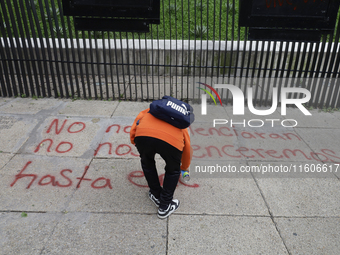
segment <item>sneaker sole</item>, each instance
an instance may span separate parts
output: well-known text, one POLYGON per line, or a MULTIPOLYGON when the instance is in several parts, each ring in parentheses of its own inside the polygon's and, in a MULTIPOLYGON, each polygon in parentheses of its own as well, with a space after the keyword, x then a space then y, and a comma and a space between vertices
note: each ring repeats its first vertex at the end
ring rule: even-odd
POLYGON ((157 214, 158 218, 163 219, 167 218, 168 217, 178 209, 180 205, 180 203, 179 201, 177 208, 166 215, 164 216, 157 214))

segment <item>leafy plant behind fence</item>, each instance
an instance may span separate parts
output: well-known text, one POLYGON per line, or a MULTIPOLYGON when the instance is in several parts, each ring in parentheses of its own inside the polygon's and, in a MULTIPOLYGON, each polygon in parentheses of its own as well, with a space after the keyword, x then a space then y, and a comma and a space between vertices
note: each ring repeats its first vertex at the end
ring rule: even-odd
POLYGON ((77 36, 85 38, 104 38, 157 39, 212 40, 229 40, 244 39, 244 28, 238 29, 238 15, 239 5, 238 0, 191 0, 187 1, 181 0, 165 0, 161 1, 160 14, 162 22, 158 25, 150 25, 150 32, 145 34, 120 32, 101 32, 77 31, 74 29, 73 18, 62 16, 62 0, 8 0, 0 3, 0 10, 2 15, 0 34, 1 37, 10 37, 17 33, 22 37, 29 38, 35 37, 52 38, 74 38, 77 36))

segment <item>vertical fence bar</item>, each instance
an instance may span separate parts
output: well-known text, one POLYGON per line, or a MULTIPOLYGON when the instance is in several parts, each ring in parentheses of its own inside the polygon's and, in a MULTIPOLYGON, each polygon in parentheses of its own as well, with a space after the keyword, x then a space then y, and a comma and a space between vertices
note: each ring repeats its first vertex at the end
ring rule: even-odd
MULTIPOLYGON (((129 85, 130 99, 132 102, 132 85, 131 81, 130 66, 130 50, 129 44, 128 33, 126 33, 127 51, 127 74, 129 78, 129 85)), ((133 51, 132 49, 133 56, 133 58, 135 53, 134 44, 134 38, 132 39, 133 47, 133 51)), ((135 83, 136 81, 135 70, 134 72, 134 77, 135 83)), ((133 66, 134 68, 136 67, 134 66, 133 66)), ((122 60, 124 59, 123 57, 122 60)))
MULTIPOLYGON (((7 95, 7 94, 6 88, 5 83, 6 85, 4 77, 7 77, 7 73, 5 73, 3 66, 4 65, 6 65, 5 61, 3 57, 3 51, 1 46, 0 51, 0 60, 3 60, 1 61, 0 62, 0 73, 2 73, 5 75, 0 75, 0 97, 6 97, 7 95)), ((0 32, 2 36, 1 30, 0 28, 0 32)), ((1 11, 0 13, 1 15, 1 11)))
MULTIPOLYGON (((190 29, 191 25, 190 12, 190 1, 188 1, 188 63, 187 80, 187 97, 189 97, 190 89, 189 91, 190 84, 189 79, 191 72, 191 33, 190 29)), ((192 95, 193 99, 194 99, 194 94, 192 95)), ((194 83, 193 86, 194 88, 194 83)))
MULTIPOLYGON (((25 67, 28 77, 29 84, 28 84, 26 92, 26 96, 33 96, 38 94, 35 90, 34 84, 37 87, 39 87, 39 80, 37 77, 37 71, 35 63, 35 57, 33 52, 32 51, 32 46, 29 34, 25 34, 23 26, 25 27, 25 31, 27 32, 28 31, 26 14, 25 13, 25 7, 24 9, 21 5, 21 8, 19 8, 18 2, 14 1, 15 15, 16 15, 18 28, 20 35, 22 45, 22 49, 24 54, 24 59, 25 67), (31 69, 33 69, 33 73, 32 74, 31 69), (22 20, 24 22, 22 22, 18 20, 22 20), (21 10, 21 13, 18 11, 21 10), (34 78, 34 83, 33 80, 33 76, 34 78)), ((22 1, 20 1, 21 3, 22 4, 22 1)))
MULTIPOLYGON (((317 95, 321 95, 321 92, 322 86, 319 81, 321 80, 320 78, 321 71, 320 73, 322 63, 323 61, 324 53, 326 45, 327 40, 327 36, 325 35, 323 35, 323 37, 320 51, 317 52, 320 53, 316 55, 318 55, 317 66, 315 72, 315 74, 313 84, 314 92, 317 91, 316 94, 317 95)), ((321 104, 320 99, 322 98, 318 97, 316 99, 315 97, 314 107, 316 108, 321 104)), ((323 83, 323 81, 320 82, 323 83)), ((311 94, 314 95, 314 93, 311 94)))
POLYGON ((160 83, 161 78, 160 69, 161 65, 159 64, 161 63, 160 60, 161 56, 160 49, 159 30, 159 28, 157 25, 157 55, 158 71, 158 97, 156 98, 160 99, 161 92, 160 83))
MULTIPOLYGON (((121 62, 123 77, 123 82, 124 100, 126 100, 127 99, 126 94, 126 89, 125 72, 125 66, 123 62, 124 56, 123 47, 122 38, 122 34, 123 33, 119 32, 120 36, 120 44, 121 54, 121 58, 122 64, 121 62)), ((114 34, 115 44, 115 49, 117 48, 116 45, 116 34, 114 34)), ((119 98, 123 98, 122 97, 120 93, 120 88, 118 85, 119 91, 119 98)), ((128 73, 129 80, 128 81, 128 85, 130 85, 130 81, 129 70, 128 73)), ((117 53, 115 50, 116 54, 116 62, 118 63, 117 53)), ((127 58, 128 62, 129 60, 129 55, 127 58)), ((128 71, 129 69, 129 64, 128 66, 128 71)), ((131 86, 129 86, 130 88, 131 91, 131 86)), ((130 90, 130 94, 131 96, 131 92, 130 90)), ((127 49, 128 51, 128 48, 127 49)))
MULTIPOLYGON (((137 90, 137 81, 136 64, 136 55, 135 40, 134 33, 132 33, 132 39, 133 51, 132 49, 133 57, 132 63, 133 67, 133 74, 135 86, 135 95, 136 95, 135 97, 137 98, 138 91, 137 90)), ((130 99, 133 100, 132 97, 132 92, 131 92, 130 99)), ((133 84, 130 84, 130 88, 131 86, 133 84)), ((131 91, 133 90, 129 90, 131 91)), ((129 50, 129 47, 128 48, 129 50)))
POLYGON ((330 34, 327 45, 327 51, 324 58, 323 64, 323 68, 321 73, 321 77, 320 82, 322 79, 323 86, 322 84, 323 89, 319 83, 320 89, 321 90, 322 88, 322 91, 319 98, 320 98, 320 107, 323 107, 325 102, 325 98, 327 93, 327 91, 331 90, 330 82, 328 78, 324 79, 323 78, 327 77, 327 71, 330 61, 330 53, 332 46, 333 38, 333 34, 330 34))
MULTIPOLYGON (((207 0, 206 5, 207 19, 206 17, 207 26, 206 24, 207 29, 206 34, 206 55, 205 72, 204 79, 206 84, 207 82, 208 69, 208 65, 209 47, 209 40, 210 42, 209 33, 209 0, 207 0)), ((203 9, 205 8, 202 8, 202 12, 203 14, 203 9)), ((202 32, 202 36, 203 38, 203 34, 202 32)), ((203 49, 202 45, 201 46, 203 49)), ((213 71, 212 69, 211 71, 213 71)))
MULTIPOLYGON (((338 101, 335 107, 338 108, 340 108, 340 100, 339 96, 340 92, 339 94, 340 87, 340 83, 339 79, 340 77, 339 62, 338 63, 337 67, 339 67, 335 70, 337 70, 337 75, 336 79, 337 78, 336 82, 337 92, 334 94, 338 96, 334 97, 334 103, 337 99, 338 101), (337 97, 339 98, 336 98, 337 97)), ((340 62, 340 55, 338 59, 340 62)))
POLYGON ((199 73, 198 77, 200 82, 202 73, 202 68, 203 50, 203 34, 204 30, 203 23, 203 0, 201 0, 200 5, 200 29, 199 27, 200 35, 200 47, 199 64, 198 69, 199 73))
MULTIPOLYGON (((245 32, 243 44, 242 58, 241 63, 240 71, 239 88, 243 87, 242 86, 242 82, 243 74, 245 63, 246 52, 247 46, 247 39, 246 41, 247 35, 247 28, 245 28, 245 32)), ((250 59, 250 51, 248 54, 249 57, 247 58, 250 59)))
MULTIPOLYGON (((147 92, 146 101, 148 101, 150 97, 149 92, 150 94, 149 89, 149 65, 148 61, 149 57, 148 52, 148 48, 147 35, 145 32, 144 36, 145 36, 144 40, 145 46, 145 64, 146 76, 145 74, 146 80, 146 86, 147 92)), ((152 73, 153 75, 152 65, 151 67, 152 73)), ((141 99, 144 100, 144 98, 141 99)), ((152 41, 151 42, 152 44, 152 41)))
MULTIPOLYGON (((225 44, 224 51, 223 64, 222 79, 222 83, 226 82, 225 81, 225 77, 227 61, 228 42, 228 38, 229 24, 229 0, 228 0, 226 4, 227 4, 226 8, 227 12, 226 17, 226 29, 225 34, 226 32, 225 39, 225 44)), ((226 97, 226 104, 228 104, 228 94, 229 92, 227 90, 226 94, 225 99, 226 97)), ((224 92, 226 91, 222 91, 222 99, 224 96, 224 92)))
MULTIPOLYGON (((170 85, 169 87, 170 93, 168 94, 172 95, 173 84, 172 81, 172 48, 172 32, 171 15, 171 0, 169 0, 168 12, 169 18, 169 30, 170 36, 169 34, 170 43, 170 47, 169 52, 170 50, 169 59, 169 64, 168 62, 169 68, 169 79, 170 85)), ((164 87, 166 87, 166 84, 164 84, 164 87)))
MULTIPOLYGON (((106 33, 108 34, 107 43, 108 43, 109 63, 111 83, 112 94, 111 99, 114 100, 115 100, 115 90, 113 74, 113 66, 114 64, 112 62, 113 58, 112 56, 111 41, 114 39, 111 39, 111 36, 109 31, 106 33)), ((115 64, 116 68, 116 76, 118 81, 117 84, 118 84, 117 86, 119 87, 119 76, 118 65, 117 60, 115 64)), ((108 99, 110 98, 109 96, 108 99)))
POLYGON ((220 16, 219 23, 218 40, 218 49, 217 60, 217 64, 216 69, 217 67, 216 74, 217 78, 216 83, 219 84, 220 75, 221 61, 221 50, 222 32, 222 4, 223 0, 220 0, 219 5, 219 18, 220 16))
MULTIPOLYGON (((259 69, 257 77, 258 83, 255 94, 255 98, 257 102, 257 97, 259 85, 261 83, 259 83, 261 75, 262 65, 263 60, 264 56, 264 52, 266 44, 266 42, 264 41, 262 41, 262 45, 260 57, 259 69)), ((264 92, 264 84, 265 80, 263 78, 262 83, 262 85, 260 93, 260 101, 257 103, 261 106, 262 105, 262 101, 264 92)), ((263 76, 261 77, 265 77, 264 74, 267 67, 266 65, 267 63, 265 60, 265 65, 263 68, 263 76)), ((267 46, 270 50, 270 44, 269 41, 267 46)), ((269 50, 267 48, 267 55, 269 54, 269 50)), ((269 98, 266 98, 266 102, 268 99, 269 98)))
MULTIPOLYGON (((269 94, 270 88, 274 86, 275 84, 275 82, 274 82, 273 81, 273 86, 271 86, 271 82, 273 79, 272 75, 273 75, 275 59, 276 55, 276 50, 277 42, 276 40, 272 42, 273 46, 273 52, 271 52, 271 57, 269 71, 267 83, 266 92, 266 99, 268 99, 269 98, 269 94)), ((264 104, 266 107, 269 102, 266 100, 264 104)), ((269 52, 267 52, 267 56, 269 57, 269 52)), ((267 67, 267 64, 266 65, 267 67)), ((275 78, 274 80, 275 81, 275 78)), ((273 101, 273 98, 272 99, 273 101)))
MULTIPOLYGON (((162 9, 163 19, 163 66, 163 81, 164 79, 163 88, 163 92, 165 96, 166 94, 166 90, 165 86, 166 82, 165 78, 166 74, 166 43, 165 38, 166 40, 165 32, 166 28, 165 27, 165 1, 167 0, 162 0, 162 4, 163 10, 162 9)), ((159 81, 159 86, 161 86, 160 82, 159 81)))
POLYGON ((15 21, 13 13, 12 6, 8 5, 8 13, 7 12, 6 10, 5 3, 1 1, 1 3, 4 15, 6 27, 8 28, 7 31, 10 44, 11 56, 13 60, 15 69, 12 76, 12 85, 14 81, 14 86, 17 87, 16 84, 16 80, 14 74, 18 75, 17 76, 17 80, 18 86, 19 91, 16 91, 15 96, 20 96, 24 93, 24 89, 28 87, 26 74, 24 64, 22 59, 22 55, 20 49, 20 43, 18 34, 17 34, 15 21), (12 34, 11 27, 11 22, 13 25, 13 31, 14 35, 12 34), (8 14, 9 14, 10 17, 8 17, 8 14), (24 85, 24 88, 21 86, 24 85), (22 81, 21 83, 21 79, 22 77, 22 81))
POLYGON ((28 66, 27 68, 27 63, 29 58, 28 55, 27 50, 26 43, 24 39, 22 26, 21 22, 19 23, 15 18, 21 19, 18 6, 17 7, 17 2, 13 1, 15 13, 15 15, 11 8, 9 8, 9 12, 14 33, 17 49, 21 71, 22 72, 17 73, 17 76, 21 74, 23 78, 24 84, 22 85, 24 85, 21 96, 25 97, 30 95, 29 86, 31 84, 33 84, 32 75, 28 66))
MULTIPOLYGON (((293 61, 295 58, 295 54, 296 42, 292 42, 291 41, 292 45, 291 47, 288 47, 288 51, 290 52, 289 56, 289 60, 287 70, 286 76, 285 83, 284 87, 288 87, 290 81, 291 84, 290 87, 294 87, 295 85, 293 83, 294 79, 290 79, 292 70, 293 62, 293 61)), ((288 97, 295 96, 290 93, 288 96, 290 96, 288 97)), ((298 58, 295 59, 298 61, 298 58)), ((294 77, 293 75, 292 77, 294 77)))
MULTIPOLYGON (((280 68, 279 67, 281 62, 283 47, 283 41, 278 41, 278 42, 280 46, 279 45, 279 50, 277 59, 276 64, 274 77, 273 84, 275 84, 278 89, 279 92, 280 88, 280 87, 278 83, 277 82, 277 81, 279 77, 279 72, 280 68)), ((277 100, 279 100, 279 97, 280 93, 278 93, 277 96, 277 100)))
POLYGON ((215 40, 216 22, 216 0, 214 0, 213 17, 213 27, 212 44, 213 44, 212 49, 211 66, 211 76, 210 74, 211 81, 213 81, 214 73, 216 67, 215 66, 215 40))
POLYGON ((305 67, 305 64, 309 63, 306 61, 307 51, 308 48, 310 44, 308 42, 304 42, 303 45, 303 49, 300 65, 299 69, 298 78, 302 78, 306 68, 308 69, 308 67, 305 67))
MULTIPOLYGON (((75 36, 77 52, 78 59, 78 63, 80 75, 80 79, 82 84, 83 98, 86 99, 87 97, 85 83, 84 75, 83 70, 83 66, 81 56, 81 49, 80 42, 79 38, 78 31, 75 31, 75 36)), ((73 53, 75 76, 77 77, 77 66, 75 52, 73 53)), ((78 93, 78 97, 82 96, 81 95, 80 87, 78 79, 79 78, 76 78, 76 82, 78 93)), ((71 38, 72 48, 74 48, 74 41, 72 37, 71 38)), ((68 24, 70 27, 70 19, 68 16, 68 24)), ((70 34, 72 34, 71 31, 70 34)), ((85 53, 85 48, 84 51, 85 53)))
MULTIPOLYGON (((115 58, 116 66, 117 82, 118 93, 118 97, 119 99, 121 94, 120 85, 119 73, 118 60, 117 43, 116 39, 116 35, 117 34, 113 33, 114 37, 114 42, 115 58)), ((125 77, 124 66, 122 66, 123 85, 124 90, 125 92, 125 77)), ((111 48, 111 42, 110 45, 110 53, 112 49, 111 48)), ((121 47, 122 49, 122 44, 121 47)), ((110 58, 111 60, 111 57, 110 58)), ((113 84, 113 81, 112 82, 113 84)))
MULTIPOLYGON (((39 89, 38 84, 34 85, 36 86, 36 92, 37 92, 36 96, 40 97, 41 96, 45 97, 46 96, 45 87, 44 77, 43 72, 45 71, 46 73, 46 67, 44 71, 44 69, 43 69, 41 56, 42 54, 39 50, 37 37, 33 20, 32 15, 33 10, 32 5, 33 3, 28 0, 25 1, 27 12, 27 16, 28 22, 25 22, 24 25, 25 27, 27 40, 29 41, 29 46, 31 50, 31 55, 33 56, 34 55, 33 50, 33 48, 35 53, 36 59, 36 65, 34 62, 33 66, 36 79, 37 81, 38 79, 38 75, 40 79, 40 87, 39 89), (31 41, 33 41, 33 46, 31 42, 31 41), (32 33, 32 38, 30 38, 31 35, 32 33), (36 67, 38 67, 38 71, 37 69, 36 67)), ((20 7, 23 11, 24 8, 25 10, 24 5, 22 0, 20 0, 20 7)), ((26 17, 22 19, 26 20, 26 17)))
MULTIPOLYGON (((176 55, 175 62, 175 87, 174 85, 175 93, 175 98, 178 98, 178 84, 177 80, 178 76, 178 56, 177 51, 178 53, 178 47, 177 42, 178 38, 177 33, 178 35, 177 24, 177 2, 176 0, 174 4, 175 10, 175 34, 176 46, 175 57, 176 55)), ((172 77, 169 78, 172 80, 172 77)))
MULTIPOLYGON (((56 25, 58 33, 58 37, 61 37, 60 32, 61 28, 64 41, 65 52, 67 65, 67 72, 68 74, 71 93, 69 93, 69 89, 66 77, 66 73, 64 73, 64 80, 66 91, 66 95, 67 99, 70 95, 73 99, 75 93, 74 89, 73 80, 73 76, 71 68, 71 63, 70 56, 74 56, 74 50, 72 46, 73 46, 71 41, 71 49, 72 53, 70 54, 69 53, 69 47, 68 40, 66 34, 66 27, 63 13, 62 8, 63 10, 60 0, 57 0, 57 4, 60 15, 60 19, 61 27, 59 26, 58 17, 56 19, 56 25)), ((74 76, 77 80, 76 70, 74 70, 74 76)), ((70 32, 71 36, 70 37, 72 41, 72 33, 70 28, 70 32)), ((57 17, 56 10, 54 10, 54 12, 57 17)), ((63 65, 64 67, 64 61, 66 60, 63 60, 62 66, 63 65)), ((73 57, 73 62, 75 62, 74 58, 73 57)), ((55 6, 55 4, 52 5, 55 6)))
POLYGON ((91 89, 90 76, 88 64, 88 58, 87 53, 88 55, 87 45, 87 41, 90 41, 90 39, 86 40, 85 33, 85 31, 82 31, 82 38, 83 46, 84 50, 83 50, 85 69, 87 81, 87 87, 88 91, 87 96, 88 94, 87 98, 90 99, 92 98, 92 93, 91 89))
MULTIPOLYGON (((230 59, 229 63, 228 78, 228 84, 230 81, 232 65, 232 62, 234 50, 234 43, 235 21, 235 0, 233 0, 232 3, 232 25, 231 38, 231 42, 230 59)), ((229 9, 229 6, 228 7, 229 9)))
MULTIPOLYGON (((80 89, 78 75, 77 67, 76 58, 75 54, 76 50, 74 46, 74 38, 72 32, 70 18, 71 17, 67 16, 67 20, 69 35, 69 39, 71 46, 71 51, 73 67, 73 76, 75 79, 77 95, 80 97, 80 89)), ((72 78, 70 78, 72 97, 75 98, 75 91, 72 78)), ((78 58, 78 65, 81 71, 81 78, 84 84, 82 72, 82 68, 80 59, 80 55, 78 58)), ((64 19, 62 19, 62 22, 63 28, 65 32, 64 32, 66 35, 66 27, 64 19)), ((71 77, 72 73, 71 65, 69 65, 69 77, 70 75, 71 77)), ((77 43, 77 48, 79 51, 79 43, 77 43)), ((79 42, 78 38, 76 42, 79 42)), ((67 40, 65 37, 65 41, 67 40)))
MULTIPOLYGON (((154 55, 155 50, 154 47, 153 29, 153 25, 151 25, 150 33, 151 35, 150 41, 151 43, 151 64, 150 62, 151 68, 151 78, 152 94, 151 98, 147 98, 147 100, 155 100, 155 87, 154 89, 155 83, 155 78, 154 80, 155 75, 154 72, 155 74, 154 55)), ((148 54, 146 50, 146 54, 148 57, 148 54)), ((147 41, 146 38, 145 40, 147 41)))
POLYGON ((299 42, 298 44, 298 48, 296 56, 295 61, 293 72, 293 73, 292 77, 296 77, 298 72, 298 66, 300 59, 302 44, 302 42, 299 42))
POLYGON ((340 63, 336 61, 336 55, 339 60, 339 55, 337 54, 338 50, 339 42, 339 37, 340 27, 339 20, 336 27, 336 33, 333 45, 333 49, 331 58, 330 62, 330 66, 328 69, 327 78, 332 80, 331 81, 331 90, 329 94, 328 95, 326 102, 326 107, 335 107, 335 103, 336 95, 338 95, 338 90, 336 93, 336 84, 335 86, 336 75, 337 65, 340 63))
POLYGON ((96 77, 94 63, 93 49, 92 40, 93 40, 92 38, 91 31, 87 31, 88 35, 90 51, 89 50, 90 58, 90 62, 92 77, 92 86, 94 93, 95 100, 98 99, 98 95, 96 85, 96 77))
MULTIPOLYGON (((103 60, 104 72, 104 76, 106 92, 106 100, 108 100, 110 96, 109 94, 108 79, 107 67, 106 54, 105 37, 105 32, 102 32, 102 39, 101 37, 102 43, 103 60)), ((108 37, 109 37, 109 33, 107 32, 108 37)), ((111 68, 111 65, 110 66, 111 68)))
MULTIPOLYGON (((278 88, 278 95, 282 94, 281 93, 281 89, 283 86, 283 81, 285 76, 284 76, 286 69, 287 57, 288 57, 290 42, 282 42, 284 41, 280 42, 285 45, 284 55, 283 56, 281 70, 280 68, 281 72, 279 78, 280 78, 279 81, 280 82, 278 88)), ((280 64, 281 63, 278 63, 278 69, 280 64)))
MULTIPOLYGON (((12 89, 14 88, 14 84, 12 82, 10 78, 10 74, 13 74, 12 68, 12 64, 10 61, 10 55, 7 36, 6 31, 3 20, 1 18, 0 27, 0 31, 2 36, 2 40, 1 38, 0 41, 2 47, 0 47, 0 56, 2 65, 3 73, 5 78, 4 80, 2 75, 0 75, 2 79, 2 96, 7 96, 12 97, 13 95, 12 89), (4 85, 6 84, 7 86, 4 85)), ((0 13, 1 17, 4 17, 4 15, 0 4, 0 13)))
MULTIPOLYGON (((59 60, 57 48, 56 39, 53 24, 51 12, 51 9, 50 9, 48 0, 45 0, 45 8, 47 17, 46 18, 48 21, 49 25, 49 29, 51 36, 52 44, 53 46, 54 60, 50 59, 51 62, 54 62, 54 65, 56 69, 58 84, 58 89, 60 90, 55 91, 55 97, 59 97, 63 98, 64 96, 64 91, 63 91, 61 78, 63 71, 62 73, 60 72, 59 63, 58 65, 59 60)), ((41 13, 43 14, 44 12, 42 9, 41 13)), ((51 7, 52 9, 52 13, 53 11, 53 7, 51 7)), ((55 77, 52 77, 52 79, 55 79, 55 77)))
MULTIPOLYGON (((0 63, 0 71, 5 75, 0 75, 0 96, 6 97, 8 96, 10 91, 7 91, 6 84, 8 86, 10 85, 8 72, 7 65, 8 61, 7 61, 5 56, 3 47, 1 47, 0 48, 0 60, 2 60, 0 63)), ((0 34, 1 34, 3 38, 0 39, 0 45, 2 46, 2 40, 7 40, 3 26, 3 22, 1 20, 0 25, 0 34)), ((0 14, 2 17, 2 12, 0 7, 0 14)))
MULTIPOLYGON (((7 95, 7 93, 5 83, 4 75, 0 75, 0 97, 6 97, 7 95)), ((1 60, 0 65, 0 72, 3 73, 4 73, 3 67, 3 63, 1 60)), ((1 54, 0 52, 0 56, 1 58, 1 54)))
MULTIPOLYGON (((336 84, 334 84, 334 95, 331 104, 334 107, 339 108, 340 106, 340 98, 338 98, 338 97, 340 93, 340 81, 339 83, 340 73, 339 69, 340 63, 340 53, 339 55, 337 50, 337 56, 336 63, 334 66, 332 78, 334 79, 336 84)), ((340 21, 339 19, 337 26, 337 37, 336 35, 337 40, 336 42, 338 45, 339 41, 339 35, 340 25, 340 21)))
MULTIPOLYGON (((61 29, 59 25, 58 16, 60 17, 61 13, 57 14, 56 6, 54 0, 50 0, 51 2, 51 9, 52 13, 48 13, 51 29, 52 38, 54 37, 54 33, 58 37, 54 39, 55 42, 57 38, 58 40, 58 44, 60 57, 60 61, 59 59, 59 55, 55 52, 56 60, 56 66, 59 66, 59 62, 60 62, 63 81, 60 77, 59 82, 59 86, 61 93, 61 97, 64 97, 64 90, 65 92, 66 98, 69 98, 68 85, 68 84, 65 67, 64 48, 63 46, 65 46, 66 56, 67 56, 67 60, 69 60, 67 52, 68 48, 66 40, 63 45, 61 37, 60 29, 61 29), (53 14, 54 25, 53 27, 52 18, 51 20, 53 14)), ((56 44, 54 44, 55 50, 57 50, 57 48, 56 44)), ((46 8, 47 10, 50 8, 46 8)))
MULTIPOLYGON (((303 81, 304 87, 310 90, 311 84, 311 75, 309 69, 310 71, 312 64, 313 66, 313 62, 312 60, 314 47, 316 48, 315 44, 313 43, 309 43, 308 47, 309 45, 307 60, 306 62, 307 64, 304 71, 303 81)), ((311 100, 308 104, 309 106, 312 104, 311 100)))
MULTIPOLYGON (((238 65, 240 50, 240 45, 241 35, 240 37, 241 29, 239 25, 238 24, 237 39, 237 47, 235 63, 234 78, 234 83, 236 86, 236 81, 238 69, 238 65)), ((235 6, 234 8, 236 8, 235 6)))
MULTIPOLYGON (((47 30, 46 18, 44 10, 44 8, 42 0, 38 0, 40 12, 42 19, 43 20, 39 20, 37 13, 35 13, 35 22, 37 27, 41 26, 40 25, 40 21, 43 24, 44 36, 40 32, 39 36, 41 39, 41 45, 45 45, 46 42, 47 47, 48 57, 47 62, 49 63, 50 77, 52 81, 53 85, 53 93, 55 98, 59 97, 58 96, 58 91, 55 79, 55 74, 53 65, 52 50, 50 43, 48 29, 47 30)), ((50 98, 51 95, 51 89, 49 85, 48 87, 48 92, 50 98)), ((61 77, 60 76, 57 71, 57 76, 61 77)))
MULTIPOLYGON (((182 36, 181 40, 182 44, 182 50, 181 55, 182 53, 182 59, 181 64, 182 62, 181 69, 181 93, 180 98, 184 99, 184 0, 181 0, 181 4, 182 12, 181 11, 182 18, 182 22, 181 26, 182 30, 182 36)), ((186 100, 189 100, 189 95, 187 94, 186 100)), ((190 48, 188 48, 188 52, 190 53, 190 48)), ((188 12, 189 14, 189 9, 188 12)))
MULTIPOLYGON (((37 30, 37 32, 39 40, 35 40, 36 47, 36 51, 40 52, 44 68, 45 83, 46 84, 42 83, 42 94, 45 98, 46 94, 46 88, 47 90, 47 96, 51 98, 51 89, 49 76, 50 72, 52 76, 53 70, 54 69, 50 68, 49 69, 48 60, 49 59, 46 55, 45 47, 45 40, 46 42, 47 47, 49 47, 49 43, 48 39, 45 39, 44 39, 41 27, 40 26, 40 21, 38 17, 37 11, 34 0, 30 0, 30 5, 32 13, 32 17, 31 15, 28 16, 32 19, 31 21, 30 19, 33 36, 36 39, 35 32, 34 26, 37 30), (40 44, 40 51, 39 50, 38 43, 40 44)), ((31 11, 27 13, 31 14, 31 11)), ((42 76, 42 73, 39 74, 42 76)), ((38 4, 42 4, 40 3, 38 2, 38 4)), ((48 36, 44 36, 46 37, 48 38, 48 36)))
MULTIPOLYGON (((299 63, 301 50, 302 46, 302 42, 299 42, 298 45, 297 53, 296 55, 294 67, 292 76, 292 80, 290 88, 291 87, 302 87, 301 84, 297 84, 296 81, 300 82, 300 80, 297 76, 298 72, 298 65, 299 63)), ((294 99, 297 98, 297 94, 299 93, 294 93, 294 99)))
MULTIPOLYGON (((309 76, 308 78, 308 82, 307 89, 312 93, 310 94, 315 95, 315 87, 312 86, 314 73, 315 73, 315 68, 318 56, 317 52, 318 52, 320 44, 319 42, 317 43, 312 43, 311 46, 312 44, 311 53, 314 49, 316 51, 314 52, 310 68, 308 72, 309 76), (315 45, 315 49, 314 47, 315 45)), ((312 100, 310 100, 309 105, 314 105, 312 100)))
MULTIPOLYGON (((197 22, 197 6, 196 1, 198 0, 194 0, 195 3, 194 8, 194 17, 195 15, 194 21, 195 19, 194 26, 194 30, 193 28, 194 34, 194 46, 192 66, 193 66, 193 82, 192 80, 193 88, 193 97, 195 97, 195 85, 196 63, 196 52, 197 40, 196 36, 197 22)), ((199 99, 199 94, 198 97, 199 99)), ((199 91, 198 93, 200 93, 199 91)))
MULTIPOLYGON (((143 100, 144 95, 143 90, 144 92, 143 87, 143 75, 142 68, 143 70, 142 65, 142 50, 141 39, 140 34, 138 34, 138 38, 139 52, 139 61, 140 83, 141 96, 141 100, 143 100)), ((138 99, 138 94, 136 93, 136 96, 135 101, 139 100, 138 99)), ((137 65, 136 60, 134 63, 135 67, 137 65)), ((136 85, 136 91, 137 93, 137 83, 136 85)))
MULTIPOLYGON (((103 97, 103 91, 101 77, 101 67, 99 51, 98 46, 98 37, 99 33, 102 35, 105 32, 97 32, 95 30, 94 34, 95 50, 91 50, 91 54, 93 52, 95 52, 96 56, 96 62, 97 70, 98 82, 97 84, 94 80, 94 84, 93 84, 96 95, 96 100, 97 98, 97 87, 95 86, 99 86, 100 98, 102 101, 103 97)), ((93 64, 95 64, 94 60, 92 58, 93 64)), ((91 46, 92 48, 92 43, 91 46)), ((93 69, 94 71, 94 68, 93 69)))

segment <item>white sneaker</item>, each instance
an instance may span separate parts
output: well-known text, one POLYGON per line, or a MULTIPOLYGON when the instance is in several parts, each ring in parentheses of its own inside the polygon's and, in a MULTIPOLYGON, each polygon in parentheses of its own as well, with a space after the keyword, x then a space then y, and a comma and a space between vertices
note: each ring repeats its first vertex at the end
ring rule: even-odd
POLYGON ((167 209, 164 210, 160 208, 158 210, 158 216, 160 219, 164 219, 171 215, 171 214, 177 210, 180 204, 180 201, 176 199, 175 199, 168 205, 167 209))

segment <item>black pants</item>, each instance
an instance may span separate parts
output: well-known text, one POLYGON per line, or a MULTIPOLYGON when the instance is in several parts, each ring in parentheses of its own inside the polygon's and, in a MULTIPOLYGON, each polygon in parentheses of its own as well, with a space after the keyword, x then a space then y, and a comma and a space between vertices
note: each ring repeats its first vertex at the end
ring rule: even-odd
POLYGON ((172 201, 174 192, 178 183, 181 171, 180 168, 182 155, 182 151, 181 151, 169 144, 159 139, 150 137, 136 137, 134 141, 138 150, 140 154, 142 168, 149 187, 151 192, 154 196, 160 200, 160 209, 166 209, 169 203, 172 201), (165 169, 165 175, 163 183, 163 188, 161 187, 156 167, 155 158, 156 153, 160 155, 164 160, 166 164, 165 169))

